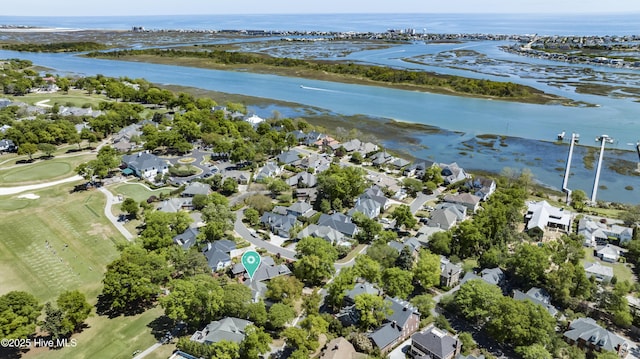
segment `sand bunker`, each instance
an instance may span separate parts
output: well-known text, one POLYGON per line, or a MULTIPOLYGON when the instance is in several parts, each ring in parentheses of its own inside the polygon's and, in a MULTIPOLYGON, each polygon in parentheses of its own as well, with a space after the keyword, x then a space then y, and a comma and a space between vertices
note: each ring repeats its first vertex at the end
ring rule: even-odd
POLYGON ((25 194, 18 196, 18 198, 35 199, 37 199, 41 197, 37 195, 32 193, 27 193, 29 194, 25 194))

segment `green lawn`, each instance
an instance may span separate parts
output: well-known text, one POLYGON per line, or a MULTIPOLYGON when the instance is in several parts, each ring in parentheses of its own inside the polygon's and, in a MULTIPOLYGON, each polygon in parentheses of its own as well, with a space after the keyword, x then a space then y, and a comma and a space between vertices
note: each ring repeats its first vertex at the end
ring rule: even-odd
MULTIPOLYGON (((54 300, 61 291, 78 289, 86 295, 90 303, 95 304, 102 287, 101 283, 107 264, 117 257, 116 243, 124 242, 124 238, 116 231, 104 215, 105 196, 96 190, 70 194, 69 190, 73 184, 66 184, 32 192, 41 197, 37 199, 19 199, 15 196, 0 196, 0 295, 16 289, 34 294, 42 303, 54 300)), ((143 350, 156 342, 149 324, 162 315, 162 309, 155 308, 139 315, 109 319, 95 314, 87 320, 88 327, 71 338, 77 340, 77 346, 56 350, 42 348, 25 353, 24 358, 131 358, 134 351, 143 350)), ((171 350, 169 346, 159 348, 157 355, 163 355, 171 350)))
POLYGON ((5 186, 30 184, 60 179, 75 175, 75 169, 79 164, 88 161, 96 156, 91 154, 60 158, 55 158, 48 160, 38 160, 33 163, 16 165, 12 163, 5 163, 4 168, 0 167, 0 185, 5 186))
POLYGON ((21 101, 33 105, 44 100, 50 100, 44 104, 52 106, 55 104, 66 106, 70 104, 76 107, 81 107, 88 104, 94 109, 98 109, 100 102, 110 101, 106 96, 94 94, 90 95, 85 92, 87 91, 71 89, 68 94, 62 92, 52 93, 31 93, 24 96, 18 96, 14 98, 17 101, 21 101))
POLYGON ((627 265, 626 263, 610 263, 602 261, 598 258, 594 256, 593 248, 584 248, 585 256, 585 261, 590 262, 598 262, 604 266, 611 267, 613 268, 614 275, 617 277, 618 281, 623 281, 627 280, 631 283, 635 283, 635 277, 631 269, 627 265))
POLYGON ((146 200, 153 195, 158 196, 162 193, 167 193, 171 192, 175 188, 165 188, 153 190, 148 189, 147 187, 141 184, 135 183, 124 183, 114 187, 110 187, 110 189, 113 193, 122 195, 126 198, 132 198, 138 202, 146 200))
POLYGON ((54 299, 61 291, 77 289, 85 293, 91 302, 95 303, 97 295, 101 290, 101 281, 107 264, 117 257, 116 243, 125 241, 103 214, 105 199, 104 195, 97 191, 91 191, 69 194, 69 190, 74 184, 66 184, 55 187, 31 192, 41 197, 37 199, 18 199, 17 195, 0 197, 0 234, 0 294, 15 290, 23 290, 33 294, 43 302, 54 299))
MULTIPOLYGON (((29 352, 22 357, 26 359, 44 358, 48 359, 77 358, 98 358, 129 359, 133 357, 132 353, 138 350, 143 351, 157 341, 151 333, 150 323, 163 314, 163 309, 157 307, 135 316, 122 316, 111 319, 107 317, 94 315, 87 320, 88 327, 82 332, 73 336, 77 343, 76 348, 70 347, 59 350, 42 350, 29 352)), ((158 354, 166 352, 165 348, 159 347, 158 354)))

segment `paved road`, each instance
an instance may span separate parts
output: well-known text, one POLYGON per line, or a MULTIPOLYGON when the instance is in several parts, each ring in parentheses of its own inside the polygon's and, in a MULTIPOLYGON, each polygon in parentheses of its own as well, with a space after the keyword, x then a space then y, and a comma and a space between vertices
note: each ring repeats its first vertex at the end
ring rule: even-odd
POLYGON ((439 194, 441 193, 440 189, 436 189, 433 194, 430 195, 426 195, 422 193, 418 193, 417 197, 411 202, 410 207, 411 213, 414 214, 419 210, 420 210, 425 203, 432 200, 436 199, 439 194))
POLYGON ((234 224, 234 229, 236 233, 244 239, 251 243, 257 247, 266 249, 270 253, 275 254, 279 254, 283 258, 295 260, 296 252, 273 244, 260 238, 255 238, 242 221, 243 217, 243 211, 239 209, 236 213, 236 220, 234 224))
POLYGON ((160 342, 154 344, 145 350, 134 357, 133 359, 141 359, 145 357, 155 350, 161 346, 162 346, 162 343, 160 342))
POLYGON ((109 219, 118 230, 128 241, 132 241, 134 239, 134 235, 130 233, 118 219, 112 214, 111 207, 118 202, 110 191, 103 187, 98 188, 107 198, 107 200, 104 211, 105 216, 109 219))
POLYGON ((79 181, 84 179, 81 176, 77 175, 70 177, 55 181, 37 184, 20 186, 10 187, 0 187, 0 195, 8 195, 15 194, 27 191, 35 190, 53 186, 65 183, 79 181))
POLYGON ((334 266, 336 270, 336 273, 340 271, 342 268, 349 267, 353 266, 355 264, 355 260, 360 254, 365 253, 368 247, 367 245, 360 250, 356 256, 354 256, 351 260, 342 263, 338 262, 335 263, 334 266))

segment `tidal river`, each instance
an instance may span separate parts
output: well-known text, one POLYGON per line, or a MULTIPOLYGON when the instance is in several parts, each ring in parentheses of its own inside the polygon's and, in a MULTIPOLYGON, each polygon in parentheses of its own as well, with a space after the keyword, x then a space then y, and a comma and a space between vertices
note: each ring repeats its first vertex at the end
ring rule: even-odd
MULTIPOLYGON (((594 138, 604 133, 616 139, 613 147, 632 149, 626 145, 640 140, 640 122, 636 119, 639 105, 631 101, 599 99, 599 107, 568 107, 556 105, 533 105, 441 95, 368 86, 319 81, 243 72, 232 72, 77 57, 70 54, 37 54, 0 51, 0 58, 21 58, 30 60, 38 65, 51 68, 62 74, 69 73, 89 75, 101 74, 116 77, 125 76, 135 78, 141 77, 155 83, 181 85, 237 94, 281 100, 326 109, 334 113, 346 115, 361 114, 380 119, 381 126, 388 119, 424 124, 455 132, 436 135, 423 134, 416 130, 414 136, 421 144, 410 147, 406 144, 388 140, 385 145, 418 157, 429 158, 441 162, 456 161, 467 168, 499 171, 505 167, 530 168, 536 179, 552 187, 560 187, 562 170, 568 147, 539 141, 553 141, 560 131, 581 133, 582 143, 595 146, 594 138), (509 136, 502 144, 488 143, 476 144, 474 137, 481 134, 492 134, 509 136)), ((601 183, 605 188, 599 190, 598 199, 640 204, 640 183, 637 177, 617 174, 604 164, 601 183), (637 188, 631 190, 623 188, 629 185, 637 188)), ((583 190, 590 195, 594 171, 584 168, 580 154, 586 150, 579 150, 572 166, 574 174, 570 182, 570 188, 583 190)), ((636 162, 638 156, 633 152, 606 154, 605 160, 636 162)), ((572 98, 592 100, 591 96, 579 96, 574 93, 572 98)))

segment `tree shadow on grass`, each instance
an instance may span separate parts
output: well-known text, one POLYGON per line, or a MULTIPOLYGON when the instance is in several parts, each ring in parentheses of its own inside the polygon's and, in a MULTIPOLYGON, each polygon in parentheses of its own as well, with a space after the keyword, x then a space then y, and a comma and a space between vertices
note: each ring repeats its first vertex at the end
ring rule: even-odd
POLYGON ((6 347, 0 346, 0 358, 7 359, 18 359, 22 357, 22 355, 28 351, 27 349, 23 349, 12 347, 6 347))
POLYGON ((168 332, 173 334, 175 324, 174 320, 171 319, 165 315, 163 315, 150 322, 147 327, 151 328, 151 332, 154 337, 160 342, 165 337, 168 332))
POLYGON ((127 307, 119 309, 112 308, 113 299, 109 296, 105 296, 103 293, 98 296, 98 301, 96 305, 96 313, 99 315, 106 316, 111 319, 118 317, 122 315, 126 316, 130 316, 137 315, 142 313, 151 307, 151 302, 147 303, 143 303, 137 302, 128 303, 127 307))

